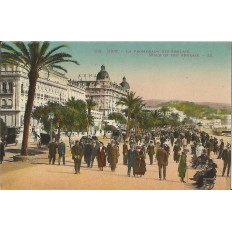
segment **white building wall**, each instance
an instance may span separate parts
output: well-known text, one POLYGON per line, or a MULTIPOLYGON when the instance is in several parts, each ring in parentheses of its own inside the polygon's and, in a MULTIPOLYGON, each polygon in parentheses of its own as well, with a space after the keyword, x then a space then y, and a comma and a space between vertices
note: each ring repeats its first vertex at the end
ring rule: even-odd
MULTIPOLYGON (((3 120, 10 127, 22 127, 25 108, 28 96, 29 83, 28 79, 27 74, 20 69, 13 66, 5 66, 3 65, 0 76, 0 116, 3 120), (13 87, 12 91, 10 91, 9 83, 13 83, 13 87), (6 86, 6 91, 3 91, 3 86, 5 82, 6 86)), ((49 77, 46 72, 41 72, 40 77, 37 82, 35 97, 34 102, 34 107, 42 105, 45 105, 48 101, 53 102, 58 102, 64 104, 72 96, 77 99, 85 100, 86 94, 84 86, 70 86, 68 82, 68 78, 64 76, 64 75, 54 71, 51 71, 49 77)), ((36 120, 31 120, 31 127, 38 125, 36 120)))

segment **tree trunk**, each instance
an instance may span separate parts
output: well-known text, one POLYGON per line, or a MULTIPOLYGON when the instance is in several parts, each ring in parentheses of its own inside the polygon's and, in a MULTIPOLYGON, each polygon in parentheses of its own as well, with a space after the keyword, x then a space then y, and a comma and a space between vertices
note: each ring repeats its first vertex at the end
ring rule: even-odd
POLYGON ((22 144, 21 149, 21 154, 22 156, 26 156, 28 155, 28 151, 27 150, 28 146, 29 132, 31 115, 33 107, 34 99, 36 90, 36 86, 37 80, 39 76, 38 72, 29 72, 28 76, 29 80, 29 84, 28 97, 26 105, 25 113, 24 118, 24 127, 22 144))
POLYGON ((60 139, 60 134, 61 128, 62 127, 58 126, 58 142, 60 139))
POLYGON ((126 139, 128 139, 130 132, 130 119, 131 115, 129 111, 128 112, 127 126, 126 135, 126 139))
POLYGON ((87 136, 89 136, 89 120, 87 115, 87 129, 86 127, 87 132, 87 136))
POLYGON ((137 126, 138 122, 137 115, 135 115, 135 128, 134 126, 135 130, 135 134, 136 138, 138 134, 137 128, 139 128, 137 126))

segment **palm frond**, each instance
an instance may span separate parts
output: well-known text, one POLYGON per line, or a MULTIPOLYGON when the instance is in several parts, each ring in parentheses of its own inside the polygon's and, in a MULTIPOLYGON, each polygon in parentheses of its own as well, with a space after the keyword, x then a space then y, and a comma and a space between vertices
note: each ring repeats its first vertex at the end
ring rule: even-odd
POLYGON ((3 42, 2 47, 3 49, 10 54, 14 54, 16 56, 21 58, 21 61, 22 59, 24 63, 28 62, 28 60, 26 56, 24 56, 26 55, 18 51, 14 48, 11 46, 4 43, 3 42))
POLYGON ((31 61, 30 60, 30 55, 28 51, 26 45, 25 47, 25 43, 21 42, 14 42, 15 46, 23 53, 21 54, 25 54, 23 55, 27 58, 27 62, 31 61))
POLYGON ((40 64, 41 61, 44 57, 46 53, 48 48, 49 48, 50 44, 50 42, 44 41, 42 45, 41 46, 40 50, 40 54, 38 58, 40 64))
POLYGON ((62 45, 58 46, 49 51, 44 58, 45 61, 48 57, 49 57, 56 51, 62 48, 66 48, 68 46, 66 45, 62 45))
POLYGON ((60 59, 62 60, 54 60, 54 61, 40 67, 39 70, 43 69, 43 67, 48 66, 54 65, 55 64, 67 62, 69 63, 71 63, 69 62, 74 63, 78 65, 79 63, 77 61, 73 60, 66 60, 60 59))
POLYGON ((52 65, 49 67, 55 68, 61 70, 62 70, 67 73, 68 71, 61 66, 57 65, 52 65))

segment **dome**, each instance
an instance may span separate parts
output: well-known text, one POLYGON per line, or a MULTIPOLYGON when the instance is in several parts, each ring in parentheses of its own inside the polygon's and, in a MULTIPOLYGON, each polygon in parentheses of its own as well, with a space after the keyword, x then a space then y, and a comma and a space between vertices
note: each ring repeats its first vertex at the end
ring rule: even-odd
POLYGON ((130 89, 130 86, 128 82, 127 82, 125 77, 123 77, 123 81, 119 84, 125 89, 130 89))
POLYGON ((109 75, 107 71, 105 70, 105 66, 103 65, 101 66, 101 70, 97 75, 97 81, 100 80, 108 80, 109 79, 109 75))

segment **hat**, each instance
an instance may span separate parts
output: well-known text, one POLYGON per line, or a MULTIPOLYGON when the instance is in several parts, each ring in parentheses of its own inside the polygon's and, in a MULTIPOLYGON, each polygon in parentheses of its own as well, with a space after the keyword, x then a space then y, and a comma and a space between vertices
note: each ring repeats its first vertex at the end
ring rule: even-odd
POLYGON ((231 144, 227 143, 226 147, 229 148, 231 148, 231 144))
POLYGON ((214 164, 213 162, 212 167, 217 168, 217 164, 215 162, 214 164))

